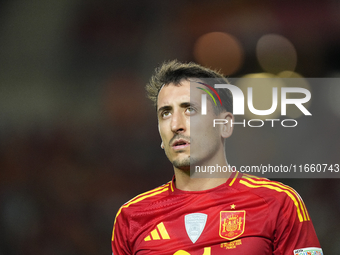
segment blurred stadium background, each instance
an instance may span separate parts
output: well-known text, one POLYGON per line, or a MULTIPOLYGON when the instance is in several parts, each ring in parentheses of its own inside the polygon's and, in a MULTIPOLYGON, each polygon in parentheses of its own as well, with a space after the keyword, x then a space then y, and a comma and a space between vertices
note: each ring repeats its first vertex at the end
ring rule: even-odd
MULTIPOLYGON (((154 109, 145 97, 144 86, 156 66, 165 60, 196 61, 204 65, 220 68, 229 77, 242 77, 249 74, 266 72, 278 75, 294 75, 306 77, 340 77, 340 4, 339 0, 309 1, 274 1, 178 0, 166 1, 147 0, 143 1, 103 0, 29 0, 1 0, 0 6, 0 255, 33 254, 64 255, 111 254, 110 241, 114 216, 120 205, 135 195, 171 180, 173 170, 161 149, 154 109)), ((340 90, 335 86, 325 89, 321 85, 312 92, 311 111, 321 117, 310 127, 296 132, 291 140, 263 129, 252 132, 236 133, 230 140, 229 163, 257 164, 262 161, 277 163, 286 157, 287 161, 323 155, 330 161, 317 163, 339 163, 340 146, 338 133, 340 129, 340 90), (260 147, 268 153, 255 153, 260 147)), ((340 254, 340 179, 286 179, 281 181, 294 187, 305 200, 325 254, 340 254)))

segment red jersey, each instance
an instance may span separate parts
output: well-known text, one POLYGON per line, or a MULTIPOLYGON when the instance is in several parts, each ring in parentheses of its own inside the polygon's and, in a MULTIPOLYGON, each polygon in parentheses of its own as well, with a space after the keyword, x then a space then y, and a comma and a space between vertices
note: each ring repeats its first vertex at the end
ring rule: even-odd
POLYGON ((230 177, 226 183, 212 189, 201 191, 182 191, 175 188, 174 180, 157 188, 139 195, 126 203, 118 211, 114 225, 112 239, 112 249, 114 255, 132 254, 143 255, 163 254, 176 255, 220 255, 225 254, 280 255, 319 255, 323 254, 312 223, 304 203, 298 193, 292 188, 281 183, 236 172, 230 177))

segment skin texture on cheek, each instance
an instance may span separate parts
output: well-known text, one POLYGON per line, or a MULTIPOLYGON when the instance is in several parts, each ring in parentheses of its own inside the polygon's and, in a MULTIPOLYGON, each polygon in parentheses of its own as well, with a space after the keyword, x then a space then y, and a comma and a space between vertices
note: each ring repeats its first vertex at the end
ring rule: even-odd
POLYGON ((200 165, 205 165, 206 163, 211 161, 220 149, 221 144, 221 140, 220 135, 217 128, 212 128, 213 118, 209 117, 199 119, 202 120, 191 124, 191 135, 192 139, 191 148, 191 166, 200 165))

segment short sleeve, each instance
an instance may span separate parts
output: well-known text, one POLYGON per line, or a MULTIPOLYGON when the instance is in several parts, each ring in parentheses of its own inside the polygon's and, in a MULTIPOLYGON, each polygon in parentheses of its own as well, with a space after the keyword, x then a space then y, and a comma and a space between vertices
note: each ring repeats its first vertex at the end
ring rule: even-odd
POLYGON ((127 223, 128 222, 125 215, 121 212, 121 208, 117 214, 115 220, 113 228, 112 237, 112 243, 111 241, 113 255, 128 255, 132 254, 129 245, 129 229, 127 223))
POLYGON ((314 227, 307 210, 300 196, 296 193, 301 200, 299 200, 294 203, 294 200, 287 198, 284 202, 278 216, 275 232, 274 248, 273 255, 291 255, 310 254, 314 254, 323 255, 322 250, 314 229, 314 227), (307 253, 306 251, 310 251, 312 253, 307 253))

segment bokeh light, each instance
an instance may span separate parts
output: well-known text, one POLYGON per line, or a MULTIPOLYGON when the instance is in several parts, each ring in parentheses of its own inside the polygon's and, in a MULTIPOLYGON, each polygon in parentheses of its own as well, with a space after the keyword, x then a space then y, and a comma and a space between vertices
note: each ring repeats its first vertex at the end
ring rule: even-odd
POLYGON ((294 46, 288 39, 281 35, 273 34, 268 34, 263 36, 258 40, 256 48, 256 53, 258 61, 264 71, 271 73, 276 74, 280 72, 288 70, 289 71, 294 71, 296 67, 297 63, 297 55, 296 50, 294 46))
MULTIPOLYGON (((249 97, 248 92, 248 87, 253 87, 253 92, 252 96, 254 108, 258 110, 266 110, 270 109, 273 103, 273 88, 276 87, 277 91, 278 104, 276 110, 271 114, 262 116, 253 114, 246 106, 245 108, 245 117, 248 119, 272 119, 279 118, 280 114, 280 91, 282 86, 284 85, 281 80, 274 75, 269 73, 254 73, 243 76, 243 78, 238 80, 237 85, 243 92, 246 96, 245 100, 249 97)), ((245 102, 246 105, 249 103, 245 102)))
POLYGON ((242 47, 238 40, 233 36, 229 34, 220 32, 211 32, 199 37, 194 46, 194 56, 197 62, 205 66, 215 69, 219 70, 225 75, 229 75, 233 74, 239 70, 242 65, 244 56, 244 52, 242 47))
POLYGON ((296 72, 285 70, 287 71, 283 71, 277 74, 278 77, 281 78, 302 78, 304 77, 300 74, 296 72))

